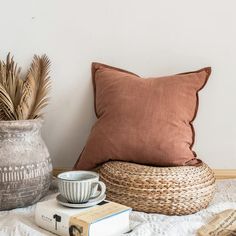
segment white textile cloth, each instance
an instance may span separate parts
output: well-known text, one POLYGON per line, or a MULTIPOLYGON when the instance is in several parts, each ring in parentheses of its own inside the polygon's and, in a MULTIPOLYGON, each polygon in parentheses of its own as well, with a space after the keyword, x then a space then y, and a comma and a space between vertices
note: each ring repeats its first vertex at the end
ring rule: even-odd
MULTIPOLYGON (((184 216, 167 216, 159 214, 149 214, 138 212, 132 212, 130 216, 132 232, 121 235, 124 236, 188 236, 196 235, 196 230, 209 221, 213 215, 227 209, 236 209, 236 180, 225 180, 217 182, 217 191, 213 200, 208 208, 192 215, 184 216)), ((55 235, 38 227, 37 226, 34 221, 34 215, 35 205, 25 208, 21 208, 9 211, 0 211, 0 236, 38 236, 55 235)), ((41 200, 49 199, 55 196, 55 188, 49 191, 49 195, 41 200)))

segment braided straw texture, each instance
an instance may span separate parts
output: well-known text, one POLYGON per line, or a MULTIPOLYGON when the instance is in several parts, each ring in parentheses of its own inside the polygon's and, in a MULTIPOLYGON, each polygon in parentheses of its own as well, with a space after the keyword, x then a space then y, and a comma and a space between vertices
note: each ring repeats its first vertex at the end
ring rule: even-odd
POLYGON ((125 162, 113 161, 103 164, 98 170, 100 175, 100 179, 107 185, 107 199, 113 201, 129 206, 135 210, 150 213, 157 213, 169 215, 185 215, 194 213, 202 209, 206 208, 212 199, 215 191, 215 178, 212 170, 204 163, 199 166, 164 167, 155 167, 125 162))

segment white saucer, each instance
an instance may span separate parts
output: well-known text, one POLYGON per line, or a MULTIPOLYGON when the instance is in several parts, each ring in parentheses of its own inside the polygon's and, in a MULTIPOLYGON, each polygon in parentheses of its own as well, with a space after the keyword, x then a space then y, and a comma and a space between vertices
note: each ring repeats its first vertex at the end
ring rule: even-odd
POLYGON ((105 200, 106 196, 105 194, 95 199, 92 199, 85 203, 71 203, 66 200, 61 194, 59 194, 56 196, 56 200, 59 201, 57 202, 64 206, 72 208, 82 208, 91 207, 98 204, 104 200, 105 200))

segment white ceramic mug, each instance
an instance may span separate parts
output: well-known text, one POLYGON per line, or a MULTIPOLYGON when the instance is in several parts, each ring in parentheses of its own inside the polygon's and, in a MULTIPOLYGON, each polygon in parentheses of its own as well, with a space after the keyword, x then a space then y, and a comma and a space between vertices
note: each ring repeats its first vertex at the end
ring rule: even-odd
POLYGON ((105 184, 103 182, 99 181, 99 176, 96 172, 88 171, 67 171, 69 172, 64 172, 60 174, 57 176, 58 179, 58 183, 59 191, 64 198, 69 202, 74 203, 83 203, 89 201, 90 199, 94 199, 95 200, 101 196, 105 194, 106 188, 105 184), (100 187, 100 191, 98 195, 97 193, 98 185, 100 187))

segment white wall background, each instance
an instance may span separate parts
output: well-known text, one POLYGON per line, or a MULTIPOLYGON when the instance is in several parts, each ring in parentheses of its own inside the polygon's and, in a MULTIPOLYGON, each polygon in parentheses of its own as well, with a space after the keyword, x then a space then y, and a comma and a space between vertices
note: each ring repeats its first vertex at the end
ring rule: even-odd
POLYGON ((4 59, 8 51, 12 52, 20 65, 24 67, 28 66, 34 53, 40 54, 47 53, 52 62, 52 73, 53 85, 51 104, 48 108, 43 131, 44 138, 49 148, 55 167, 69 167, 73 165, 84 145, 95 118, 93 110, 93 97, 90 70, 91 61, 99 61, 129 70, 144 76, 152 76, 176 73, 198 69, 205 66, 212 66, 213 72, 208 84, 200 94, 200 106, 197 120, 195 122, 197 140, 195 145, 195 149, 200 157, 214 168, 236 168, 236 39, 236 0, 225 1, 209 0, 180 0, 176 1, 168 0, 67 0, 0 0, 0 57, 4 59))

